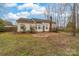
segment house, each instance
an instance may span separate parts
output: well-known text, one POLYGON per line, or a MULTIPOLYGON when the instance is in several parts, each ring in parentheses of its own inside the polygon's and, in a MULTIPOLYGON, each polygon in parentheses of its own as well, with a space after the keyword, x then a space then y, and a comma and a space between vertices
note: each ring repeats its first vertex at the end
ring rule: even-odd
MULTIPOLYGON (((17 28, 17 32, 23 32, 25 30, 27 32, 32 30, 30 29, 32 29, 37 32, 42 32, 49 31, 50 25, 49 21, 50 22, 49 20, 37 19, 31 19, 21 18, 16 21, 17 23, 16 22, 17 28), (23 28, 24 28, 24 29, 23 30, 23 28)), ((55 22, 52 22, 52 30, 55 26, 55 22)))
POLYGON ((15 25, 10 25, 12 26, 8 25, 7 26, 3 26, 5 27, 5 31, 8 32, 16 32, 17 28, 15 25))

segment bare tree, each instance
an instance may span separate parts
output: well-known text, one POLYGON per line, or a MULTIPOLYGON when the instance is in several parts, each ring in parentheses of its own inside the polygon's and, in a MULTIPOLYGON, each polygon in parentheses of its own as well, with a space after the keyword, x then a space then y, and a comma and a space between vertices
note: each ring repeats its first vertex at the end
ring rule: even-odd
POLYGON ((72 25, 72 32, 74 37, 76 34, 76 8, 77 4, 75 3, 73 3, 73 7, 72 14, 72 19, 73 25, 72 23, 73 27, 72 25))
POLYGON ((49 21, 50 27, 49 26, 49 31, 52 32, 52 14, 51 16, 52 12, 52 4, 50 4, 52 3, 48 4, 47 11, 48 9, 48 13, 47 17, 49 21))
POLYGON ((52 17, 50 15, 50 32, 52 32, 52 17))

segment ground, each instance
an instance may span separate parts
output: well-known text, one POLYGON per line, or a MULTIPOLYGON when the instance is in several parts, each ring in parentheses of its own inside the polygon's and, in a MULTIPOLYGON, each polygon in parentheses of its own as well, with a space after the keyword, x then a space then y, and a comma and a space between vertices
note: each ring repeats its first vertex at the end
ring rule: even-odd
POLYGON ((40 55, 41 56, 46 55, 44 56, 48 55, 50 56, 61 55, 69 55, 67 56, 74 55, 79 55, 79 35, 78 33, 76 37, 74 37, 70 34, 72 33, 66 33, 62 32, 56 33, 42 33, 28 34, 20 34, 9 32, 5 32, 7 33, 0 33, 0 55, 6 55, 4 56, 8 55, 11 56, 9 55, 18 56, 22 56, 33 55, 31 56, 37 55, 35 56, 40 55))

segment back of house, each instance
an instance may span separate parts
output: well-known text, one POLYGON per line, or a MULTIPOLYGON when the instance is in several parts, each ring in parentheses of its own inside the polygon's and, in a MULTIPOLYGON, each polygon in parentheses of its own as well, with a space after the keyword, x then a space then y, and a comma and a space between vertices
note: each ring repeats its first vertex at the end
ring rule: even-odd
MULTIPOLYGON (((17 20, 17 32, 24 32, 22 31, 28 32, 32 31, 32 30, 36 32, 48 32, 50 27, 50 21, 49 20, 39 19, 31 19, 21 18, 17 20)), ((52 22, 52 30, 55 26, 55 22, 52 22)))

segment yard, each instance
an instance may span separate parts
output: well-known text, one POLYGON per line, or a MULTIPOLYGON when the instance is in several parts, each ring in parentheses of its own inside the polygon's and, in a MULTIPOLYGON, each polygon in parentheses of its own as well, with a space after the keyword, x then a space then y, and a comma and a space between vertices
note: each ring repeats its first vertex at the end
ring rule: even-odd
POLYGON ((0 55, 6 55, 4 56, 8 55, 11 56, 9 55, 16 56, 28 56, 26 55, 32 56, 37 55, 35 56, 40 55, 40 56, 45 55, 46 56, 47 55, 51 56, 54 55, 52 56, 57 55, 69 55, 67 56, 72 55, 79 55, 79 34, 75 37, 71 36, 71 34, 69 33, 59 32, 61 33, 43 33, 29 34, 18 34, 10 32, 5 32, 7 33, 0 33, 0 55))

